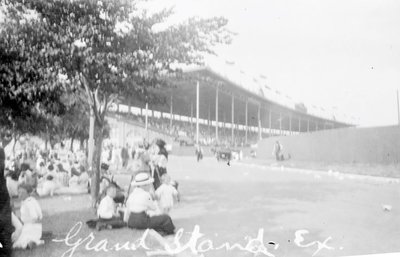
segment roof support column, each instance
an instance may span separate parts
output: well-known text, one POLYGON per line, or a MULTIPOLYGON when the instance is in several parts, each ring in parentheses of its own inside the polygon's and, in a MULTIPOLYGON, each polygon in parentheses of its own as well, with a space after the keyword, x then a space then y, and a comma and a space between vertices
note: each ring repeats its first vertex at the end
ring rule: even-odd
POLYGON ((215 109, 216 123, 215 130, 216 136, 216 140, 218 143, 218 128, 219 124, 218 115, 218 100, 219 92, 219 88, 217 85, 216 90, 216 105, 215 109))
POLYGON ((259 103, 258 108, 258 126, 259 140, 263 139, 262 138, 261 123, 261 109, 260 111, 261 107, 259 103))
POLYGON ((279 112, 279 134, 282 135, 282 114, 283 113, 279 112))
POLYGON ((246 97, 245 113, 245 142, 247 145, 248 141, 248 100, 246 97))
POLYGON ((199 144, 199 81, 197 81, 196 90, 196 144, 199 144))
POLYGON ((234 99, 235 101, 234 96, 232 92, 231 99, 231 112, 232 110, 231 117, 231 139, 233 145, 234 142, 234 99))
POLYGON ((311 131, 310 130, 310 121, 308 118, 307 123, 307 132, 311 131))
POLYGON ((208 111, 208 118, 207 122, 208 128, 208 135, 210 135, 211 131, 210 132, 211 126, 210 128, 211 124, 211 120, 210 122, 211 113, 210 115, 211 110, 211 106, 212 105, 208 104, 208 108, 209 106, 208 111))
POLYGON ((148 104, 146 101, 145 110, 146 110, 145 113, 145 129, 147 135, 148 132, 148 104))
POLYGON ((269 135, 271 138, 272 134, 272 110, 270 105, 269 112, 269 135))
POLYGON ((301 117, 299 116, 298 130, 299 134, 301 133, 301 117))
POLYGON ((289 118, 289 135, 292 135, 292 116, 290 113, 289 118))
POLYGON ((193 133, 193 102, 191 102, 191 110, 190 123, 191 133, 193 133))

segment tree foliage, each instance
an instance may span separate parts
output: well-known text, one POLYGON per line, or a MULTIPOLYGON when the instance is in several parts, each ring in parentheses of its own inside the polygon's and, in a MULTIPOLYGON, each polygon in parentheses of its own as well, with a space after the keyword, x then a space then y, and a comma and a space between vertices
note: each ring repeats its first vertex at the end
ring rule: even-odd
POLYGON ((33 0, 17 0, 9 5, 8 17, 11 21, 3 32, 4 39, 0 41, 0 47, 6 49, 6 53, 13 65, 9 66, 7 76, 0 82, 8 88, 7 94, 21 92, 19 102, 25 102, 24 110, 40 105, 39 111, 47 110, 50 105, 60 98, 59 92, 68 91, 78 96, 83 89, 86 93, 86 101, 95 117, 96 131, 95 136, 96 142, 95 169, 99 167, 105 117, 109 106, 119 98, 132 99, 149 102, 159 100, 154 93, 154 89, 161 89, 170 85, 170 78, 180 73, 177 64, 202 64, 204 53, 213 54, 213 45, 230 42, 230 34, 225 27, 227 19, 220 17, 206 19, 192 18, 180 24, 166 27, 165 23, 173 12, 170 8, 159 12, 151 13, 139 8, 140 1, 124 0, 51 0, 47 1, 33 0), (47 96, 55 95, 55 99, 43 98, 42 91, 47 96), (28 17, 32 17, 29 22, 21 22, 28 17))
POLYGON ((59 102, 60 97, 63 93, 63 83, 59 79, 54 70, 49 62, 45 62, 42 57, 43 51, 37 49, 42 49, 47 44, 46 40, 36 36, 44 31, 36 32, 32 28, 39 22, 25 16, 21 9, 10 5, 10 8, 3 10, 3 15, 7 15, 7 18, 1 26, 0 32, 0 113, 1 127, 2 131, 12 131, 15 137, 26 133, 37 134, 45 130, 46 124, 51 123, 53 115, 58 115, 63 113, 65 107, 59 102))

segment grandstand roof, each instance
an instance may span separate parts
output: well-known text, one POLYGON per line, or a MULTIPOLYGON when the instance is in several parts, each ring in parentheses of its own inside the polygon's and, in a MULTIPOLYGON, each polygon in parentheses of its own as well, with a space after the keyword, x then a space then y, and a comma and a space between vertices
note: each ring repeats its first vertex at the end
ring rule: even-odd
MULTIPOLYGON (((295 107, 296 102, 288 96, 267 86, 264 77, 254 78, 248 75, 244 72, 236 69, 228 65, 220 65, 210 64, 203 66, 187 66, 183 68, 183 77, 172 81, 176 86, 172 88, 157 90, 157 94, 166 99, 166 103, 154 104, 149 105, 149 109, 170 113, 170 98, 172 95, 173 114, 196 117, 196 83, 199 82, 200 88, 199 115, 201 119, 206 119, 216 120, 216 88, 219 87, 218 121, 231 123, 232 108, 232 95, 234 95, 234 111, 235 123, 244 125, 246 116, 245 107, 248 100, 248 126, 258 126, 258 106, 260 106, 260 115, 263 127, 268 128, 270 119, 272 128, 277 129, 280 127, 285 130, 307 131, 307 126, 311 126, 310 130, 321 129, 327 125, 328 128, 336 127, 334 128, 352 126, 351 123, 343 120, 338 121, 338 116, 329 115, 320 108, 314 108, 311 106, 307 106, 307 110, 300 110, 295 107), (269 115, 271 109, 271 119, 269 115)), ((138 107, 144 107, 144 103, 135 102, 138 107)))
POLYGON ((197 72, 206 70, 214 74, 229 83, 235 86, 243 89, 268 101, 290 109, 296 112, 296 104, 304 104, 307 109, 307 113, 312 116, 331 121, 350 125, 354 122, 351 117, 333 110, 328 111, 327 108, 297 101, 287 94, 276 89, 267 84, 267 78, 263 75, 252 75, 235 66, 234 63, 226 61, 222 62, 216 59, 212 61, 208 61, 206 65, 202 66, 192 66, 183 68, 184 72, 189 73, 197 72))

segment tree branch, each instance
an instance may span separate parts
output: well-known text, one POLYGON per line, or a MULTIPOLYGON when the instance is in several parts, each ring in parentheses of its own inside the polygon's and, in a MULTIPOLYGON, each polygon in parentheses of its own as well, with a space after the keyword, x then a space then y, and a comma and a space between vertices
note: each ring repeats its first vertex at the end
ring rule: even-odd
POLYGON ((89 99, 89 105, 95 105, 93 104, 94 100, 93 97, 89 88, 88 82, 85 76, 81 73, 80 72, 80 76, 83 84, 85 88, 85 90, 89 99))

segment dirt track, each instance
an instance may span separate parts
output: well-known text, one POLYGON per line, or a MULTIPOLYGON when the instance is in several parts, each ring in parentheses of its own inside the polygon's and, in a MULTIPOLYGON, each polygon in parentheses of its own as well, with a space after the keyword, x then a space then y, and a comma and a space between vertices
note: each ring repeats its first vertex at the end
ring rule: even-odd
MULTIPOLYGON (((173 178, 179 181, 182 200, 171 214, 177 228, 183 228, 185 232, 192 232, 196 224, 203 236, 198 240, 198 244, 206 239, 210 240, 216 248, 225 242, 236 243, 246 246, 246 236, 256 238, 260 229, 263 229, 263 240, 269 252, 275 256, 304 256, 311 257, 316 251, 318 241, 333 249, 322 248, 315 256, 340 256, 400 251, 400 184, 368 180, 352 179, 327 173, 305 173, 257 166, 249 164, 233 163, 229 166, 212 158, 207 158, 198 164, 193 157, 172 157, 168 167, 169 172, 173 178), (392 205, 392 211, 384 211, 382 205, 392 205), (276 245, 267 244, 272 240, 276 245)), ((42 199, 41 203, 45 216, 44 230, 51 230, 61 239, 76 222, 85 221, 94 215, 88 210, 89 196, 70 197, 61 196, 54 199, 42 199)), ((118 242, 123 243, 128 240, 134 241, 141 236, 142 231, 122 230, 94 232, 96 242, 106 238, 112 243, 118 242)), ((68 248, 62 243, 53 243, 30 252, 17 252, 14 256, 61 256, 68 248)), ((144 251, 99 252, 87 251, 81 245, 73 256, 146 256, 144 251)), ((247 251, 234 250, 209 250, 203 256, 254 256, 247 251)), ((118 180, 121 185, 126 185, 130 176, 119 176, 118 180)), ((86 236, 91 232, 84 226, 79 235, 86 236)), ((185 233, 184 238, 188 238, 191 234, 185 233)))

